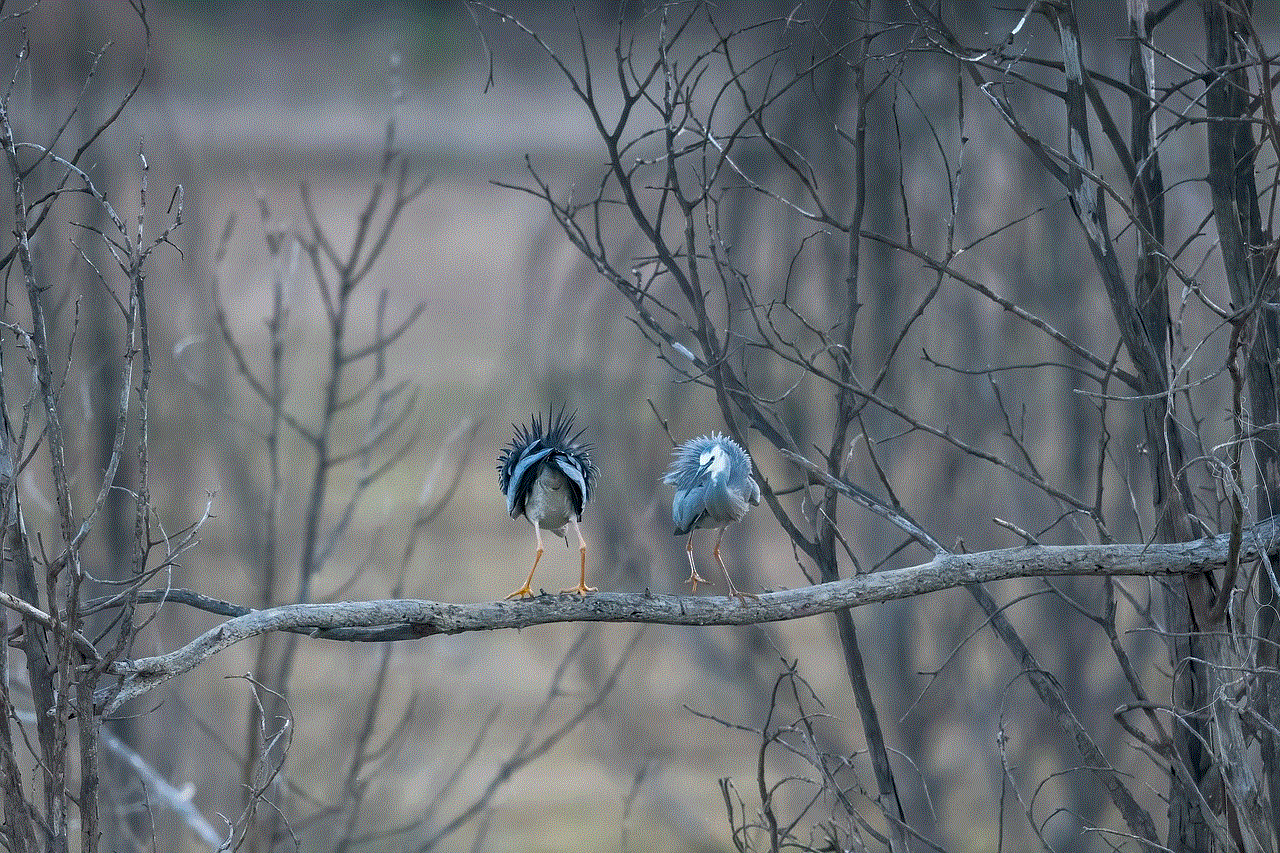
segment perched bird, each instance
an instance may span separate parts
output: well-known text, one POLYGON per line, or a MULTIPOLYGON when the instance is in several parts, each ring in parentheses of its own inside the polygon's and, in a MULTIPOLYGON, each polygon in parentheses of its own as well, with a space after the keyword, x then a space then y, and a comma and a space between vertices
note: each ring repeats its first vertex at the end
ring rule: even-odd
POLYGON ((688 582, 695 593, 699 583, 710 583, 697 574, 693 553, 693 531, 698 528, 719 528, 714 555, 724 572, 729 595, 741 599, 757 596, 741 593, 735 588, 719 552, 720 543, 725 527, 741 519, 752 505, 759 505, 761 496, 759 486, 751 476, 752 464, 748 453, 729 437, 717 433, 690 440, 675 449, 673 462, 663 481, 676 488, 671 509, 676 535, 689 534, 687 549, 691 572, 688 582))
POLYGON ((549 530, 564 538, 566 525, 571 523, 580 543, 581 566, 580 581, 576 587, 562 591, 583 595, 596 589, 585 585, 585 565, 586 547, 579 525, 583 509, 590 497, 593 482, 598 472, 590 457, 590 445, 577 442, 583 431, 573 432, 575 413, 565 417, 563 407, 558 416, 548 412, 546 429, 537 415, 533 416, 529 428, 513 425, 515 436, 499 457, 500 486, 505 494, 512 519, 523 515, 534 526, 537 548, 533 566, 523 586, 506 597, 508 599, 534 595, 530 586, 534 572, 543 553, 542 530, 549 530))

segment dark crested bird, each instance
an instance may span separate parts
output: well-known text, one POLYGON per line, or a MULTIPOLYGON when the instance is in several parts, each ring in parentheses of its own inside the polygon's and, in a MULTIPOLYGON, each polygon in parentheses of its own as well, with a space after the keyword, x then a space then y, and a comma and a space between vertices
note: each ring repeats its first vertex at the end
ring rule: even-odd
POLYGON ((590 497, 597 470, 590 457, 591 446, 578 441, 583 431, 573 432, 575 413, 565 417, 563 407, 558 415, 548 412, 545 428, 540 416, 534 415, 528 428, 513 425, 515 436, 499 457, 500 486, 506 495, 508 510, 513 519, 523 515, 534 527, 537 545, 535 560, 525 583, 505 598, 532 596, 531 581, 543 551, 542 530, 548 530, 566 539, 564 527, 571 523, 580 543, 581 568, 579 585, 560 592, 574 592, 580 595, 596 590, 585 583, 586 546, 579 525, 583 510, 590 497))
POLYGON ((693 531, 698 528, 719 528, 713 555, 724 572, 730 596, 742 599, 757 596, 742 593, 735 588, 719 552, 720 543, 725 527, 741 519, 752 505, 759 505, 761 496, 759 486, 751 475, 752 463, 746 451, 729 437, 717 433, 692 439, 675 449, 673 461, 663 481, 676 487, 671 510, 676 535, 689 534, 687 550, 691 572, 688 582, 696 593, 698 583, 709 583, 697 573, 693 553, 693 531))

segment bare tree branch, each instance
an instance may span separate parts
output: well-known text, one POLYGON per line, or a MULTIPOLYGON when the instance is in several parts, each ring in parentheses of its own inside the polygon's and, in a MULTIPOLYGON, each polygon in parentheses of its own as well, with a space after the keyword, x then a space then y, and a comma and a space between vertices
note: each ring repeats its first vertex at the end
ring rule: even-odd
MULTIPOLYGON (((375 601, 284 605, 235 617, 170 653, 115 664, 110 671, 124 680, 118 695, 103 709, 106 714, 240 641, 273 631, 309 629, 318 635, 329 629, 405 625, 401 639, 579 621, 692 625, 743 625, 797 619, 868 604, 904 598, 955 587, 1021 577, 1080 576, 1162 576, 1207 571, 1225 565, 1230 547, 1228 534, 1188 543, 1090 546, 1035 546, 969 554, 948 554, 916 567, 894 569, 798 589, 764 593, 760 598, 741 603, 738 599, 644 594, 602 593, 585 597, 543 595, 530 600, 456 604, 410 599, 375 601)), ((1242 550, 1246 561, 1280 553, 1280 523, 1269 521, 1253 529, 1242 550)))

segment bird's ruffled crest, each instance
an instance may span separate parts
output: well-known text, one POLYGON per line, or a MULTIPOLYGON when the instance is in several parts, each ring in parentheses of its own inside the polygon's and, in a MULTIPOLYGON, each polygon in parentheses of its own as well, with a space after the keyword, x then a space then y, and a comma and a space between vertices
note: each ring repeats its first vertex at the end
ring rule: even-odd
POLYGON ((721 447, 729 457, 732 465, 750 473, 752 464, 748 453, 730 437, 717 432, 689 440, 674 449, 672 462, 663 479, 664 483, 675 486, 679 489, 693 486, 697 477, 702 455, 717 445, 721 447))
POLYGON ((728 436, 715 433, 690 440, 676 448, 671 466, 663 481, 676 487, 672 503, 672 517, 677 535, 682 535, 697 527, 722 527, 743 517, 751 505, 758 504, 760 499, 759 487, 751 475, 752 463, 746 451, 728 436))
POLYGON ((555 464, 575 486, 575 507, 579 515, 589 498, 598 471, 590 456, 592 445, 578 441, 586 428, 574 431, 576 412, 566 415, 563 405, 559 413, 549 409, 545 421, 537 414, 533 415, 528 427, 513 424, 514 437, 498 458, 500 485, 507 498, 509 512, 514 518, 523 513, 529 489, 536 478, 539 463, 555 464))

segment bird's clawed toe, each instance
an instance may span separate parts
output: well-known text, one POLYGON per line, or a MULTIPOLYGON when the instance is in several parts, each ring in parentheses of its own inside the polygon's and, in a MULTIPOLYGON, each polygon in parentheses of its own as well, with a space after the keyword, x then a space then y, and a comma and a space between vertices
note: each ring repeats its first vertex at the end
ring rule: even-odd
POLYGON ((696 593, 699 584, 714 585, 710 581, 698 575, 696 571, 692 571, 686 582, 691 585, 691 593, 696 593))

